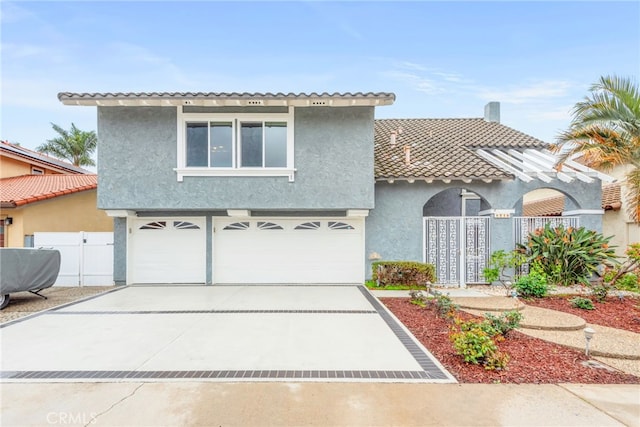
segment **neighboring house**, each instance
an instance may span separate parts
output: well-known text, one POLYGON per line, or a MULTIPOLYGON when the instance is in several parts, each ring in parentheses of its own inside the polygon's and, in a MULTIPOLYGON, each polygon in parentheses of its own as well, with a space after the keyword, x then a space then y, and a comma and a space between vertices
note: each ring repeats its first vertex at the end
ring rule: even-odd
POLYGON ((33 233, 40 232, 105 231, 113 231, 113 221, 101 210, 97 209, 97 176, 83 169, 15 145, 2 142, 0 153, 0 167, 3 176, 0 180, 0 247, 14 247, 33 246, 33 233))
POLYGON ((485 118, 374 120, 374 107, 393 104, 396 95, 389 93, 281 94, 255 93, 59 93, 58 100, 67 105, 98 106, 98 207, 114 218, 114 279, 117 284, 150 283, 281 283, 302 284, 325 283, 362 283, 370 274, 370 263, 377 258, 435 262, 440 283, 460 285, 484 281, 481 274, 491 250, 514 248, 514 215, 521 215, 523 194, 543 187, 554 188, 570 196, 573 212, 587 228, 601 229, 601 212, 598 192, 593 191, 606 176, 584 167, 568 165, 559 173, 544 142, 499 124, 499 103, 487 104, 485 118))
MULTIPOLYGON (((632 221, 625 209, 625 199, 624 186, 619 182, 624 181, 627 170, 624 166, 619 166, 606 173, 617 180, 616 182, 602 185, 601 207, 604 211, 602 223, 602 232, 604 236, 612 237, 610 244, 615 247, 617 255, 624 256, 626 250, 631 243, 640 242, 640 225, 632 221)), ((524 211, 525 216, 561 216, 565 210, 565 196, 556 192, 547 190, 540 190, 534 193, 530 193, 525 200, 524 211)))
POLYGON ((25 148, 7 141, 0 141, 0 178, 12 177, 25 175, 60 174, 87 174, 91 172, 84 169, 46 155, 25 148))

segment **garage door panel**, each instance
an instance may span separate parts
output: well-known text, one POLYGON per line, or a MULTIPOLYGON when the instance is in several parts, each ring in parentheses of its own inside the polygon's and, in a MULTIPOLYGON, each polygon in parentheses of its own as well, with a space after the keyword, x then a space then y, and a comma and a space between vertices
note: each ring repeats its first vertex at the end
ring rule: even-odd
POLYGON ((216 233, 214 237, 214 274, 216 283, 354 283, 363 281, 364 258, 363 239, 364 221, 338 221, 299 219, 274 220, 241 221, 219 220, 216 224, 216 233))
POLYGON ((131 283, 204 283, 206 264, 206 245, 205 222, 203 218, 150 220, 134 220, 134 227, 130 242, 131 283))

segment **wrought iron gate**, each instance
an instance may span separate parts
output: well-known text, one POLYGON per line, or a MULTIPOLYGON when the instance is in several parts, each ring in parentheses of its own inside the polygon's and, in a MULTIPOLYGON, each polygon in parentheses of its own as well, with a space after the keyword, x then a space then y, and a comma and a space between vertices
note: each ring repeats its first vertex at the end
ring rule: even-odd
POLYGON ((514 226, 515 248, 519 244, 526 244, 530 233, 538 229, 543 228, 548 224, 555 227, 562 225, 566 228, 571 227, 575 228, 579 227, 579 217, 573 217, 568 216, 564 217, 514 217, 514 226))
MULTIPOLYGON (((577 228, 579 227, 579 217, 572 217, 568 216, 564 217, 513 217, 514 234, 515 241, 514 248, 517 248, 519 244, 526 245, 528 241, 528 237, 530 233, 538 229, 544 228, 549 223, 553 228, 562 225, 566 228, 570 227, 577 228)), ((529 265, 525 263, 518 268, 516 273, 520 275, 528 274, 529 270, 529 265)))
POLYGON ((490 253, 489 217, 424 217, 425 261, 435 265, 436 269, 437 283, 441 284, 465 286, 465 284, 484 283, 483 271, 487 265, 490 253))

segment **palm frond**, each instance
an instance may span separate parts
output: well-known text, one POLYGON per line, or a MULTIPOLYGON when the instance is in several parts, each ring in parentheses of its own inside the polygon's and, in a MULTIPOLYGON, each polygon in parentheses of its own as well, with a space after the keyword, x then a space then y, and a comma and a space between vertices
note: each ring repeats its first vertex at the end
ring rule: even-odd
POLYGON ((72 122, 70 132, 53 123, 51 123, 53 129, 58 135, 57 137, 47 140, 47 142, 37 147, 36 150, 45 154, 51 155, 62 160, 66 160, 76 166, 94 166, 96 162, 91 158, 97 147, 97 137, 95 131, 83 131, 79 129, 72 122))
POLYGON ((628 195, 628 207, 633 211, 629 214, 637 222, 639 221, 638 208, 638 196, 640 196, 640 173, 637 172, 640 167, 640 90, 636 81, 631 78, 624 78, 613 75, 602 77, 590 87, 590 94, 576 104, 572 112, 573 117, 569 129, 559 134, 557 138, 557 143, 552 146, 552 150, 559 154, 558 167, 569 158, 580 153, 586 163, 591 166, 606 169, 616 165, 630 164, 635 166, 634 172, 627 177, 628 195))

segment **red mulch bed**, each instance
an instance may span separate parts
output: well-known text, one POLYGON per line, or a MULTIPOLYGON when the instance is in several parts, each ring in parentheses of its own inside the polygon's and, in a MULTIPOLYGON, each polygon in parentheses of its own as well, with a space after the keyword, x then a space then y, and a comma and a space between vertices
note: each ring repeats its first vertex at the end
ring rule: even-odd
MULTIPOLYGON (((587 360, 586 356, 581 352, 525 335, 516 331, 511 331, 506 339, 498 344, 500 350, 509 354, 510 360, 505 370, 497 371, 488 371, 482 366, 465 363, 461 357, 456 354, 449 339, 450 323, 436 315, 435 311, 411 304, 408 298, 379 298, 383 303, 442 364, 460 383, 556 383, 633 384, 640 384, 640 378, 632 375, 584 366, 580 363, 587 360)), ((466 313, 460 313, 460 317, 467 318, 466 313)))
POLYGON ((566 312, 581 317, 588 323, 628 330, 633 332, 640 333, 640 298, 633 296, 625 296, 622 300, 616 296, 612 297, 608 297, 606 301, 602 303, 594 302, 594 310, 586 310, 573 307, 569 301, 575 296, 549 296, 547 297, 528 300, 522 300, 525 304, 537 307, 551 309, 566 312))

